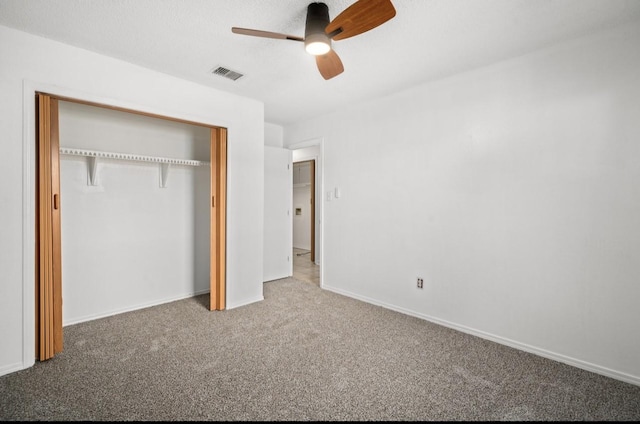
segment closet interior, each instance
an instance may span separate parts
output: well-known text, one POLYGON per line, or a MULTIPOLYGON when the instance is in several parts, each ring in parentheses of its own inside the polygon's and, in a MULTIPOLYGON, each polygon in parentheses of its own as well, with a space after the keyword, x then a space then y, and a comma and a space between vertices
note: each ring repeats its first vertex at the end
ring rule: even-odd
POLYGON ((62 268, 63 326, 209 292, 210 284, 211 142, 211 128, 67 101, 59 101, 59 125, 62 268))

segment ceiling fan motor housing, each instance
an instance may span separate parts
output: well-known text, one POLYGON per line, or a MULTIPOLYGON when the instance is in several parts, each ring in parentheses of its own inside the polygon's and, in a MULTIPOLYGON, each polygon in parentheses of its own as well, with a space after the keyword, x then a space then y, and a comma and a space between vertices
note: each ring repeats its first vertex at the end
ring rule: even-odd
POLYGON ((325 33, 325 29, 330 22, 328 6, 324 3, 311 3, 308 7, 306 20, 305 33, 305 46, 306 46, 312 43, 322 43, 331 46, 331 38, 325 33))

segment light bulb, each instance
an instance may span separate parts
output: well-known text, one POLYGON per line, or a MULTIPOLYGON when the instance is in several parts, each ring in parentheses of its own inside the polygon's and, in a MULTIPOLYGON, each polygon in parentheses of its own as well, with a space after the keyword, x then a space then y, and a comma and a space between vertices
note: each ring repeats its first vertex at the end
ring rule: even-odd
POLYGON ((316 41, 318 42, 313 42, 306 44, 305 48, 308 53, 316 56, 321 55, 323 55, 329 52, 330 48, 330 47, 327 43, 320 41, 316 41))
POLYGON ((311 33, 306 35, 304 43, 305 43, 305 48, 308 53, 316 56, 325 54, 329 52, 331 48, 331 42, 329 37, 323 32, 311 33))

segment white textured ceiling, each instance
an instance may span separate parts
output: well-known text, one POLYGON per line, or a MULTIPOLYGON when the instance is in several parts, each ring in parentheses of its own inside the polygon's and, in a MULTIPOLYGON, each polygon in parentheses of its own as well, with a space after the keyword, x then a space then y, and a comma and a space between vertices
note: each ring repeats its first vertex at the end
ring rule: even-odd
MULTIPOLYGON (((100 53, 212 87, 264 101, 266 122, 284 125, 343 108, 350 104, 405 89, 417 84, 527 53, 562 41, 628 22, 640 20, 640 0, 392 0, 397 12, 396 17, 379 27, 355 37, 334 42, 333 46, 344 64, 345 72, 330 80, 324 80, 317 70, 314 57, 307 54, 301 42, 245 36, 231 33, 231 27, 235 26, 303 36, 308 0, 0 0, 0 24, 100 53), (235 82, 210 73, 219 65, 245 75, 235 82)), ((325 0, 332 19, 356 0, 325 0)))

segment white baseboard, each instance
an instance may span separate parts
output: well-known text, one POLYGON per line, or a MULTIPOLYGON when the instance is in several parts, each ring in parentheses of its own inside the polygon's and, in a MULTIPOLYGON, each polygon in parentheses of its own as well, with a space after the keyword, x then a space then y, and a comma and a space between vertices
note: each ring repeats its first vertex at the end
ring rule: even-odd
POLYGON ((227 309, 234 309, 243 306, 262 301, 264 300, 264 296, 257 296, 257 297, 249 299, 247 299, 243 301, 227 305, 227 309))
POLYGON ((13 373, 30 367, 33 364, 28 364, 26 365, 22 363, 15 363, 13 364, 7 365, 0 368, 0 376, 1 376, 13 373))
POLYGON ((181 295, 175 296, 134 305, 97 314, 88 315, 64 322, 62 326, 66 326, 94 320, 123 313, 137 310, 159 305, 197 296, 202 294, 209 293, 209 289, 200 291, 192 292, 181 295))

